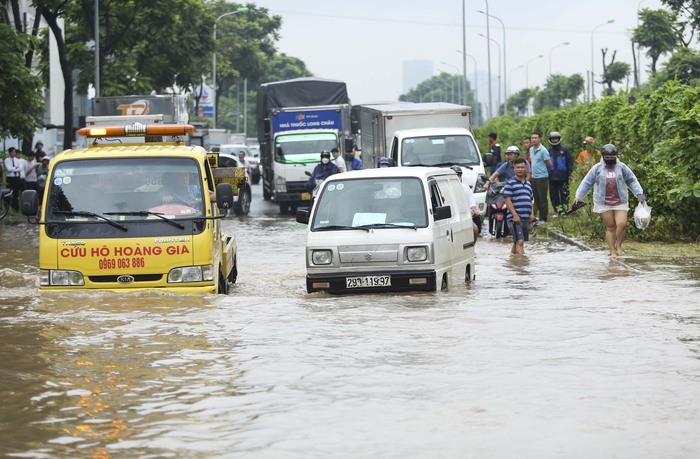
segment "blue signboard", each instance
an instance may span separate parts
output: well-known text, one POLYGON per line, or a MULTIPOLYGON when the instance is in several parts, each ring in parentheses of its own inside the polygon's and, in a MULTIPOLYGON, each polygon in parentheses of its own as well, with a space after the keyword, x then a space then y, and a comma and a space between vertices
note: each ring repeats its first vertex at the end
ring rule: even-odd
POLYGON ((331 110, 297 111, 280 112, 272 117, 272 127, 274 132, 294 130, 315 129, 330 129, 341 130, 341 111, 331 110))

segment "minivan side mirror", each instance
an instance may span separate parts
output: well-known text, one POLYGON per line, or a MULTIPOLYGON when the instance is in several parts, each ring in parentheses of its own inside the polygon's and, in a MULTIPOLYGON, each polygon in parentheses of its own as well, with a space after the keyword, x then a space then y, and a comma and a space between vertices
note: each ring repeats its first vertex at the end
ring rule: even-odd
POLYGON ((310 210, 309 208, 297 208, 296 215, 296 221, 299 223, 308 224, 309 220, 310 210))
POLYGON ((434 220, 436 221, 446 219, 448 219, 452 217, 451 208, 448 204, 444 206, 436 207, 434 210, 434 220))

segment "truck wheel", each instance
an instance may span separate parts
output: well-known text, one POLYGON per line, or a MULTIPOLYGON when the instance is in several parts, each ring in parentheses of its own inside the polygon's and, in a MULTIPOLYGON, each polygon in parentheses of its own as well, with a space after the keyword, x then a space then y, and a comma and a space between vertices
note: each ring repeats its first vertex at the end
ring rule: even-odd
POLYGON ((234 208, 233 208, 235 215, 246 215, 250 212, 251 196, 251 191, 247 185, 239 191, 239 196, 238 201, 234 204, 234 208))
POLYGON ((260 177, 261 179, 260 173, 255 173, 255 171, 252 175, 252 184, 257 185, 260 181, 260 177))
POLYGON ((219 273, 218 288, 218 290, 217 288, 218 294, 227 295, 229 291, 228 280, 224 277, 223 270, 220 265, 219 273))
POLYGON ((279 205, 280 209, 280 213, 284 215, 288 214, 292 211, 290 211, 291 207, 289 204, 285 203, 280 203, 279 205))
POLYGON ((237 279, 237 258, 238 257, 234 256, 233 261, 233 267, 231 271, 228 276, 227 280, 232 284, 235 284, 237 279))

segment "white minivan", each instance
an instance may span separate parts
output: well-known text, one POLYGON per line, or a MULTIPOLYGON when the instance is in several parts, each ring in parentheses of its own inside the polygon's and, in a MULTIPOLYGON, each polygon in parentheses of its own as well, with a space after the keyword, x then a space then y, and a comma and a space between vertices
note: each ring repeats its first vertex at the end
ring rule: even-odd
POLYGON ((322 291, 336 293, 422 290, 430 291, 443 290, 450 285, 473 280, 475 273, 474 241, 470 211, 460 180, 453 170, 445 168, 407 167, 395 167, 355 171, 333 175, 324 182, 312 209, 298 209, 296 221, 308 224, 306 251, 307 281, 307 292, 322 291))

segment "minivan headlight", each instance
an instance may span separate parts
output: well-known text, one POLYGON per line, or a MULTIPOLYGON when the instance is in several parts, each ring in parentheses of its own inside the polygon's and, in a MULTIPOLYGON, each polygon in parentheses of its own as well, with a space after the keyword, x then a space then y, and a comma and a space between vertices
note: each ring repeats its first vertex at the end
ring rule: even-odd
POLYGON ((332 252, 329 250, 312 250, 312 260, 313 264, 318 265, 327 265, 331 264, 332 260, 332 252))
POLYGON ((426 261, 428 252, 426 246, 417 246, 413 247, 406 247, 406 259, 410 262, 417 262, 426 261))

